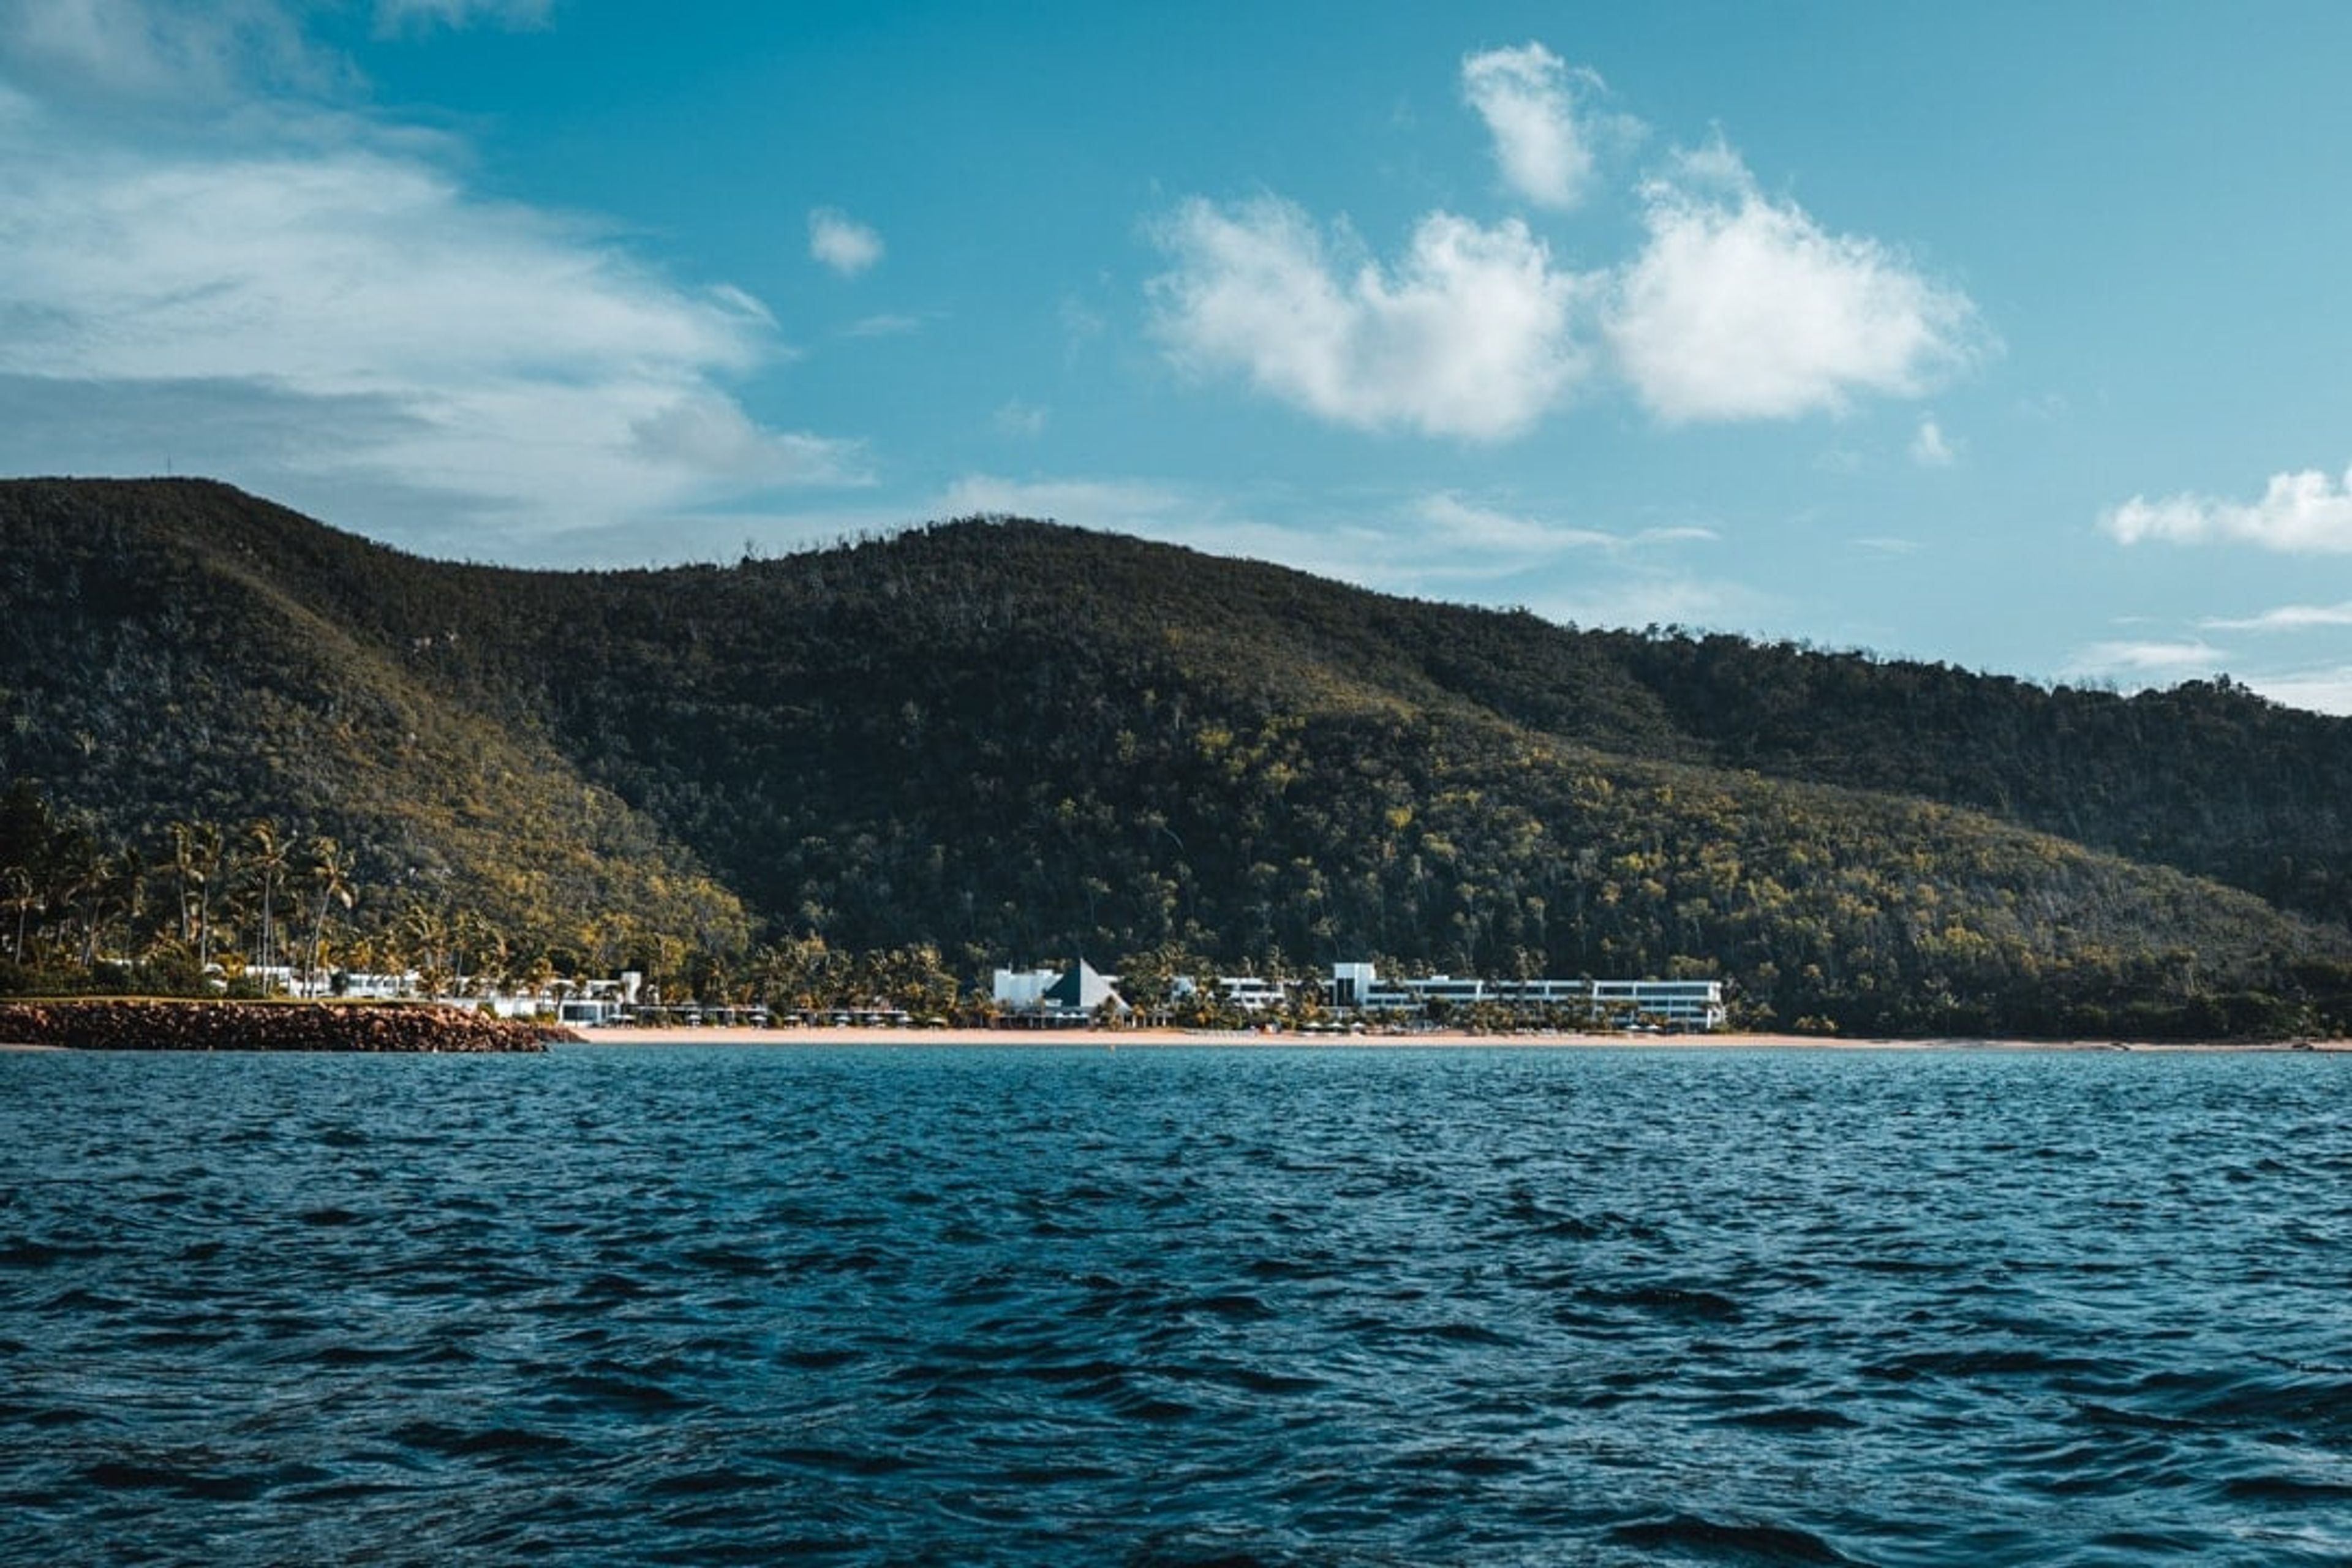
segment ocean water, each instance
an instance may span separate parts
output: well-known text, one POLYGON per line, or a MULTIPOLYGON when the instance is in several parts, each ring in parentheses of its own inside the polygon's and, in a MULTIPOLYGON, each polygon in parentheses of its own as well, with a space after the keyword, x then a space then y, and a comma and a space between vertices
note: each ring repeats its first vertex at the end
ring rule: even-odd
POLYGON ((2352 1059, 2313 1056, 1102 1049, 565 1047, 543 1058, 0 1055, 0 1563, 2352 1563, 2352 1059))

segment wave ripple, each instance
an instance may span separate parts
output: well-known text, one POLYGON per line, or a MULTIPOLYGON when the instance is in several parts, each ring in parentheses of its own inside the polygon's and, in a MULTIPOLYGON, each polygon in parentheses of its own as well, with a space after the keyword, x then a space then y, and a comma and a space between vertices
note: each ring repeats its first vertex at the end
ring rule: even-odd
POLYGON ((1273 1564, 2089 1564, 2352 1562, 2352 1335, 2345 1062, 2334 1058, 2074 1055, 594 1048, 530 1058, 0 1057, 0 1564, 134 1561, 1273 1564))

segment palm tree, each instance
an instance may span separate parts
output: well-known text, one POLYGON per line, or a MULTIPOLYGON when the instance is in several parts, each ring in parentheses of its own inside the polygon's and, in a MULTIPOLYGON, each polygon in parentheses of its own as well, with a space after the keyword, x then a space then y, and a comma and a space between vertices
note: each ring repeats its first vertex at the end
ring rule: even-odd
POLYGON ((184 821, 176 819, 166 825, 165 833, 170 847, 170 865, 173 875, 177 916, 176 935, 183 944, 194 943, 194 932, 192 891, 199 879, 194 865, 194 826, 184 821))
POLYGON ((135 847, 126 847, 117 851, 101 855, 87 892, 89 920, 85 933, 83 962, 86 968, 95 968, 100 937, 106 928, 118 920, 123 921, 126 944, 131 938, 131 928, 142 908, 145 881, 145 860, 135 847))
POLYGON ((166 827, 171 845, 171 867, 174 877, 178 913, 178 940, 184 946, 194 944, 200 968, 209 963, 211 901, 226 848, 224 832, 217 824, 174 820, 166 827))
POLYGON ((427 996, 439 996, 446 978, 446 950, 449 939, 448 921, 428 905, 415 902, 404 911, 395 934, 406 962, 404 967, 415 970, 427 996))
POLYGON ((348 911, 353 905, 356 894, 350 879, 351 863, 347 854, 332 837, 322 835, 313 837, 309 847, 306 872, 310 887, 317 898, 304 969, 305 991, 316 992, 314 978, 320 963, 324 923, 331 904, 339 903, 348 911))
POLYGON ((55 939, 61 946, 71 939, 70 917, 79 909, 84 921, 83 962, 87 963, 94 944, 97 889, 106 868, 104 853, 93 835, 78 826, 60 833, 54 842, 46 872, 43 906, 53 921, 59 914, 68 917, 68 922, 55 939))
POLYGON ((275 952, 274 899, 277 888, 289 868, 289 854, 273 821, 260 817, 248 826, 246 836, 251 847, 250 872, 258 879, 260 895, 258 966, 264 969, 271 968, 275 952))
POLYGON ((24 962, 27 919, 32 909, 39 902, 37 881, 31 870, 23 865, 11 865, 0 870, 0 889, 5 889, 5 900, 16 914, 16 921, 13 953, 14 962, 21 967, 24 962))
POLYGON ((208 971, 211 963, 212 900, 221 882, 228 848, 226 835, 218 823, 205 822, 186 826, 185 877, 193 880, 196 892, 195 939, 199 971, 208 971))

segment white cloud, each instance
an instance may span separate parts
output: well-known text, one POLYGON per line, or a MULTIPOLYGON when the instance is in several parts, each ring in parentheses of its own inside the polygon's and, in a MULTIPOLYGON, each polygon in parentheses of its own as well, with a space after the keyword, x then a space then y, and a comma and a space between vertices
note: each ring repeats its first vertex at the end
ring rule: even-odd
MULTIPOLYGON (((1705 579, 1646 557, 1653 549, 1716 540, 1708 528, 1674 527, 1618 533, 1561 526, 1477 505, 1448 493, 1386 500, 1360 500, 1340 515, 1270 521, 1256 513, 1249 498, 1150 480, 1020 479, 975 473, 959 479, 938 497, 933 516, 1003 515, 1043 518, 1168 542, 1230 557, 1266 561, 1380 592, 1496 605, 1522 605, 1551 619, 1594 626, 1761 624, 1764 598, 1742 583, 1705 579)), ((1274 500, 1288 511, 1287 496, 1274 500)))
POLYGON ((1444 551, 1468 550, 1486 566, 1482 575, 1497 569, 1513 570, 1570 551, 1593 551, 1613 555, 1667 544, 1714 542, 1719 537, 1713 530, 1690 526, 1646 530, 1629 534, 1557 524, 1470 503, 1448 491, 1423 497, 1414 509, 1421 522, 1444 551))
POLYGON ((1945 436, 1938 422, 1933 416, 1921 420, 1909 448, 1911 459, 1920 467, 1939 468, 1950 467, 1957 461, 1958 448, 1945 436))
POLYGON ((1601 531, 1559 526, 1468 503, 1450 492, 1423 497, 1416 509, 1423 523, 1450 546, 1472 549, 1482 553, 1503 552, 1517 555, 1549 555, 1570 550, 1621 548, 1625 542, 1618 536, 1601 531))
POLYGON ((1155 483, 1129 480, 1019 480, 976 473, 956 479, 940 496, 934 510, 940 517, 1012 516, 1056 521, 1075 526, 1156 536, 1166 519, 1192 509, 1183 492, 1155 483))
MULTIPOLYGON (((2229 654, 2202 640, 2102 642, 2079 650, 2064 673, 2067 679, 2110 679, 2128 690, 2161 686, 2222 674, 2229 654)), ((2275 702, 2327 714, 2352 716, 2352 664, 2280 670, 2239 669, 2229 673, 2238 683, 2275 702)), ((2290 609, 2277 625, 2352 625, 2352 605, 2312 611, 2313 621, 2302 622, 2300 610, 2290 609)), ((2245 622, 2210 621, 2202 624, 2216 627, 2273 629, 2266 616, 2245 622)))
POLYGON ((1043 435, 1050 421, 1050 413, 1046 408, 1015 399, 1000 405, 992 416, 993 426, 1002 434, 1023 438, 1034 438, 1043 435))
POLYGON ((1976 309, 1963 293, 1933 282, 1876 239, 1825 232, 1799 205, 1765 197, 1736 154, 1720 142, 1680 158, 1672 173, 1644 186, 1646 247, 1619 278, 1605 330, 1621 370, 1644 405, 1667 422, 1790 417, 1843 407, 1856 394, 1917 396, 1976 352, 1979 335, 1976 309))
POLYGON ((2126 545, 2154 539, 2178 543, 2241 542, 2291 553, 2352 553, 2352 471, 2340 485, 2315 469, 2273 475, 2259 500, 2244 503, 2184 493, 2153 502, 2138 496, 2103 516, 2101 526, 2126 545))
POLYGON ((1868 536, 1856 539, 1853 542, 1857 548, 1872 553, 1889 556, 1903 556, 1916 553, 1924 548, 1917 541, 1895 536, 1868 536))
POLYGON ((1578 205, 1593 175, 1594 155, 1578 119, 1566 66, 1541 45, 1532 42, 1522 47, 1496 49, 1465 57, 1461 68, 1465 97, 1485 121, 1496 142, 1496 155, 1507 185, 1538 205, 1563 210, 1578 205))
POLYGON ((2118 640, 2099 642, 2076 651, 2065 672, 2070 678, 2109 677, 2123 679, 2177 677, 2219 671, 2228 656, 2221 650, 2203 641, 2118 640))
POLYGON ((2262 695, 2279 703, 2336 716, 2352 716, 2352 666, 2336 666, 2297 671, 2244 677, 2242 683, 2262 695))
POLYGON ((843 335, 853 338, 895 337, 911 335, 920 331, 924 323, 920 317, 900 313, 882 313, 860 319, 843 330, 843 335))
MULTIPOLYGON (((1547 247, 1516 219, 1489 229, 1447 213, 1431 213, 1417 226, 1407 256, 1391 270, 1359 255, 1343 261, 1330 254, 1312 220, 1294 205, 1267 197, 1228 210, 1195 198, 1160 226, 1156 237, 1177 267, 1151 282, 1158 332, 1176 363, 1197 374, 1240 370, 1262 392, 1326 420, 1365 428, 1405 427, 1430 434, 1493 442, 1520 434, 1576 382, 1585 361, 1571 335, 1572 317, 1588 284, 1552 268, 1547 247)), ((1342 230, 1339 249, 1361 250, 1342 230)))
POLYGON ((2201 628, 2221 630, 2293 631, 2315 628, 2352 626, 2352 601, 2332 605, 2286 605, 2246 618, 2208 618, 2200 622, 2201 628))
POLYGON ((858 444, 795 433, 773 432, 758 426, 732 399, 709 389, 683 394, 630 425, 635 454, 676 470, 684 481, 698 477, 715 491, 801 484, 843 485, 870 482, 860 466, 858 444))
POLYGON ((250 80, 314 89, 344 76, 344 68, 308 44, 294 16, 277 0, 10 0, 0 7, 0 61, 15 67, 48 97, 208 105, 223 101, 250 80))
POLYGON ((548 26, 553 0, 375 0, 376 25, 379 32, 389 34, 446 26, 455 30, 483 23, 509 30, 528 30, 548 26))
POLYGON ((856 277, 877 264, 884 257, 884 242, 877 231, 835 208, 818 208, 809 214, 810 256, 844 277, 856 277))
MULTIPOLYGON (((853 482, 862 476, 856 447, 819 436, 762 429, 738 403, 729 385, 785 356, 766 309, 738 289, 682 288, 643 264, 591 223, 473 195, 436 154, 446 144, 352 116, 330 117, 261 100, 162 143, 79 122, 42 107, 0 124, 0 394, 22 405, 45 384, 111 446, 87 471, 205 471, 361 522, 431 514, 443 532, 469 524, 517 538, 794 484, 853 482), (200 388, 221 415, 192 431, 168 419, 175 388, 200 388)), ((0 465, 56 471, 32 436, 0 427, 0 465)))
POLYGON ((1737 581, 1710 581, 1681 574, 1639 574, 1605 584, 1580 584, 1570 590, 1538 594, 1529 607, 1555 622, 1584 627, 1675 626, 1702 628, 1727 628, 1759 618, 1765 603, 1754 590, 1737 581))

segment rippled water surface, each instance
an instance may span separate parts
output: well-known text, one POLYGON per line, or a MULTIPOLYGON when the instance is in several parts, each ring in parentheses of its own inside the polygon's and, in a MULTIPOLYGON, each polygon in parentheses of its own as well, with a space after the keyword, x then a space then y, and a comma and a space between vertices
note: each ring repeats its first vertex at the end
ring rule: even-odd
POLYGON ((1126 1050, 570 1047, 541 1058, 0 1055, 0 1562, 1015 1563, 2274 1563, 2352 1562, 2352 1060, 2305 1056, 1126 1050))

